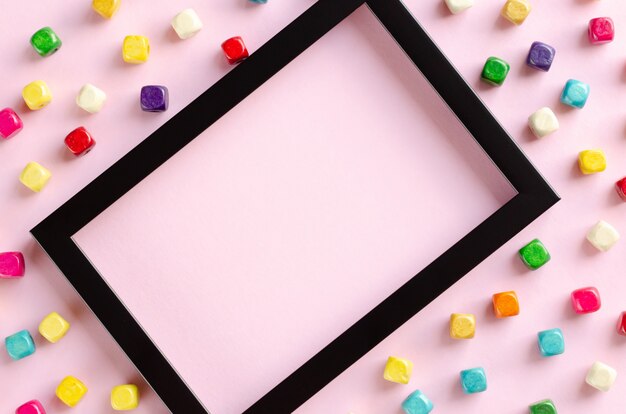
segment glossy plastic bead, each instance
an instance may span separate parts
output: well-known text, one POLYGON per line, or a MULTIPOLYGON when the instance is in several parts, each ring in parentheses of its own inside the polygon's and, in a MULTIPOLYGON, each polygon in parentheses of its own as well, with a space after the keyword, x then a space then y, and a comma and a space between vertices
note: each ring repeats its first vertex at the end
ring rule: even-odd
POLYGON ((526 245, 520 249, 518 253, 523 263, 531 270, 535 270, 546 264, 551 258, 550 254, 544 244, 538 239, 534 239, 526 245))
POLYGON ((528 119, 529 128, 537 138, 542 138, 554 132, 559 129, 559 122, 553 111, 547 107, 543 107, 532 114, 528 119))
POLYGON ((58 51, 62 45, 62 41, 54 31, 49 27, 43 27, 34 33, 31 37, 30 42, 33 48, 39 55, 43 57, 51 55, 58 51))
POLYGON ((131 384, 126 384, 114 387, 111 392, 111 405, 114 410, 121 411, 132 410, 138 407, 139 401, 139 397, 138 386, 131 384))
POLYGON ((85 128, 81 126, 70 132, 66 137, 64 141, 66 146, 74 155, 79 156, 84 155, 91 151, 94 147, 96 143, 92 136, 85 128))
POLYGON ((29 162, 23 170, 19 178, 21 183, 30 189, 35 192, 39 192, 46 186, 48 182, 51 177, 51 172, 47 169, 41 165, 36 162, 29 162))
POLYGON ((106 93, 100 89, 93 85, 88 83, 82 86, 76 98, 76 103, 79 107, 88 112, 93 114, 99 112, 102 108, 106 100, 106 93))
POLYGON ((426 396, 426 395, 419 390, 417 390, 412 393, 404 400, 402 404, 402 408, 406 414, 429 414, 433 410, 434 406, 432 402, 426 396))
POLYGON ((70 328, 70 324, 60 315, 56 312, 52 312, 43 319, 40 324, 38 328, 39 333, 46 339, 51 343, 55 343, 62 339, 66 334, 70 328))
POLYGON ((34 110, 38 110, 44 107, 50 103, 52 99, 52 95, 50 90, 48 86, 45 82, 41 80, 36 81, 32 82, 25 86, 22 91, 22 95, 25 102, 29 109, 34 110))
POLYGON ((8 139, 12 137, 22 130, 23 126, 23 123, 19 116, 10 108, 5 108, 0 111, 0 137, 4 139, 8 139))
POLYGON ((142 87, 140 94, 140 105, 142 110, 148 112, 162 112, 167 110, 169 102, 169 93, 167 87, 159 85, 149 85, 142 87))
POLYGON ((392 356, 390 356, 387 361, 384 371, 384 378, 385 380, 402 384, 407 384, 410 380, 411 375, 413 367, 413 363, 409 360, 392 356))
POLYGON ((618 194, 623 201, 626 201, 626 177, 624 177, 616 182, 615 187, 618 194))
POLYGON ((25 262, 23 254, 20 252, 4 252, 0 254, 0 278, 19 278, 24 276, 25 272, 25 262))
POLYGON ((31 400, 22 405, 16 409, 15 414, 46 414, 46 411, 41 403, 37 400, 31 400))
POLYGON ((531 44, 528 56, 526 61, 527 65, 535 69, 548 72, 554 60, 556 52, 555 48, 543 42, 536 41, 531 44))
POLYGON ((445 0, 445 2, 447 6, 452 14, 457 14, 462 12, 470 8, 474 5, 474 0, 445 0))
POLYGON ((197 13, 193 9, 189 8, 182 11, 175 16, 171 21, 171 25, 181 40, 182 39, 187 39, 193 36, 202 29, 203 25, 197 13))
POLYGON ((577 314, 584 314, 591 313, 595 312, 600 309, 601 305, 601 301, 599 291, 594 287, 586 287, 575 290, 571 293, 571 301, 573 309, 577 314))
POLYGON ((626 311, 621 313, 618 319, 617 328, 618 335, 619 334, 623 336, 626 336, 626 311))
POLYGON ((35 353, 36 348, 32 337, 27 330, 23 330, 5 338, 5 345, 8 355, 14 360, 19 360, 35 353))
POLYGON ((590 91, 589 85, 583 82, 573 79, 569 79, 566 83, 562 92, 560 100, 563 104, 574 107, 579 109, 584 107, 588 98, 590 91))
POLYGON ((461 371, 460 374, 461 383, 463 390, 466 394, 470 394, 483 392, 487 390, 487 380, 485 372, 483 368, 479 367, 461 371))
POLYGON ((494 311, 497 318, 502 318, 514 316, 518 315, 520 311, 519 301, 517 296, 514 291, 509 291, 498 293, 493 295, 493 301, 494 311))
POLYGON ((586 378, 586 383, 591 386, 601 391, 605 392, 610 390, 616 379, 617 373, 615 369, 597 360, 592 366, 588 372, 586 378))
POLYGON ((469 339, 473 338, 475 334, 476 322, 475 315, 471 314, 463 314, 453 313, 450 318, 450 334, 451 338, 458 339, 469 339))
POLYGON ((564 337, 562 331, 558 327, 553 329, 545 330, 538 333, 538 343, 541 354, 545 357, 553 356, 558 355, 564 353, 565 347, 564 337))
POLYGON ((242 38, 238 36, 228 39, 223 42, 221 46, 224 54, 229 64, 235 64, 240 62, 246 59, 249 55, 249 54, 245 45, 242 38))
POLYGON ((265 4, 269 1, 267 0, 249 0, 250 2, 258 4, 265 4))
POLYGON ((83 383, 78 379, 72 376, 68 376, 63 379, 56 389, 56 396, 65 404, 70 407, 76 406, 81 400, 84 396, 88 390, 84 383, 83 383))
POLYGON ((587 234, 586 238, 594 247, 601 251, 605 252, 611 249, 620 238, 620 234, 612 225, 605 221, 601 220, 591 228, 587 234))
POLYGON ((608 43, 613 41, 615 29, 614 28, 614 23, 610 17, 598 17, 590 20, 588 28, 588 36, 590 43, 595 45, 600 44, 608 43))
POLYGON ((605 155, 603 151, 598 149, 593 149, 579 152, 579 159, 578 161, 581 172, 586 175, 592 174, 604 171, 606 169, 607 163, 605 155))
POLYGON ((92 7, 94 11, 95 11, 103 17, 109 20, 116 13, 119 8, 121 4, 121 0, 92 0, 92 7))
POLYGON ((491 56, 487 59, 484 65, 483 70, 481 75, 481 79, 490 84, 497 86, 499 86, 503 84, 510 70, 510 65, 505 61, 499 58, 491 56))
POLYGON ((517 25, 521 25, 529 15, 531 11, 531 7, 530 3, 526 0, 507 0, 501 11, 501 14, 504 18, 517 25))
POLYGON ((125 37, 122 48, 122 56, 124 61, 128 63, 137 64, 143 63, 148 60, 150 52, 150 45, 147 37, 138 35, 130 35, 125 37))
POLYGON ((551 400, 547 399, 545 400, 539 401, 529 406, 530 414, 557 414, 556 408, 554 404, 551 400))

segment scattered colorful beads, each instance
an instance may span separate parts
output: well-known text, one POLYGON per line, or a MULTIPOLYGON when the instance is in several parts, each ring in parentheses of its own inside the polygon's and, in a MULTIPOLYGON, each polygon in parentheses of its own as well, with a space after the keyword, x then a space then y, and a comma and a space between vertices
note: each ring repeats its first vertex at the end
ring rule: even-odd
POLYGON ((19 116, 10 108, 5 108, 0 111, 0 137, 4 139, 8 139, 12 137, 22 130, 23 126, 23 123, 19 116))
POLYGON ((461 384, 463 389, 466 394, 470 394, 483 392, 487 390, 487 380, 485 372, 483 368, 479 367, 461 371, 460 374, 461 384))
POLYGON ((19 360, 35 353, 36 348, 32 337, 27 330, 23 330, 5 338, 5 345, 8 355, 14 360, 19 360))
POLYGON ((556 116, 552 110, 547 107, 543 107, 532 114, 528 119, 528 123, 530 128, 533 133, 537 138, 541 138, 546 136, 554 132, 559 129, 559 122, 556 116))
POLYGON ((47 169, 41 165, 36 162, 29 162, 25 167, 22 172, 19 178, 21 183, 30 189, 35 192, 39 192, 44 188, 51 177, 51 172, 47 169))
POLYGON ((614 38, 614 24, 611 18, 607 17, 598 17, 590 20, 588 28, 588 37, 591 44, 602 44, 612 42, 614 38))
POLYGON ((445 2, 447 6, 452 14, 457 14, 470 8, 474 5, 474 0, 445 0, 445 2))
POLYGON ((488 83, 493 84, 491 85, 499 86, 503 84, 510 70, 510 65, 505 61, 499 58, 491 56, 487 59, 484 65, 481 75, 481 79, 488 83))
POLYGON ((227 40, 222 43, 221 47, 227 60, 230 65, 235 64, 240 62, 246 59, 249 55, 249 54, 245 45, 242 38, 238 36, 227 39, 227 40))
POLYGON ((553 356, 563 354, 565 349, 565 345, 564 338, 562 331, 558 327, 553 329, 545 330, 538 333, 538 343, 541 354, 545 357, 553 356))
POLYGON ((595 312, 600 309, 601 305, 601 301, 599 291, 594 287, 586 287, 575 290, 571 293, 571 301, 573 309, 577 314, 584 314, 591 313, 595 312))
POLYGON ((626 311, 621 313, 618 319, 617 328, 617 333, 621 335, 626 336, 626 311))
POLYGON ((605 155, 603 151, 599 149, 593 149, 591 150, 585 150, 580 152, 578 161, 581 172, 586 175, 592 174, 604 171, 606 168, 607 164, 605 155))
POLYGON ((95 11, 103 17, 109 20, 116 13, 119 8, 121 4, 121 0, 92 0, 92 7, 94 11, 95 11))
POLYGON ((111 405, 114 410, 121 411, 132 410, 138 407, 139 401, 139 395, 138 386, 131 384, 126 384, 114 387, 111 392, 111 405))
POLYGON ((433 410, 434 406, 432 402, 426 396, 426 395, 419 390, 417 390, 412 393, 404 400, 402 404, 402 408, 406 414, 429 414, 433 410))
POLYGON ((531 270, 535 270, 546 264, 551 258, 550 254, 544 244, 538 239, 534 239, 526 245, 519 250, 518 253, 523 263, 531 270))
POLYGON ((556 52, 555 48, 543 42, 535 41, 531 45, 526 61, 527 65, 535 69, 543 71, 549 71, 554 59, 556 52))
POLYGON ((37 400, 31 400, 22 405, 16 409, 15 414, 47 414, 42 404, 37 400))
POLYGON ((106 100, 106 93, 92 84, 88 83, 82 86, 76 98, 76 103, 79 107, 88 112, 93 114, 99 112, 102 108, 106 100))
POLYGON ((601 362, 597 361, 592 366, 588 372, 586 378, 586 383, 595 388, 601 391, 605 392, 610 390, 615 381, 617 374, 616 370, 609 366, 601 362))
POLYGON ((79 156, 84 155, 91 151, 94 147, 96 143, 92 136, 85 128, 81 126, 75 129, 69 133, 66 137, 64 141, 67 147, 75 156, 79 156))
POLYGON ((159 85, 148 85, 141 88, 140 97, 140 105, 142 110, 148 112, 162 112, 167 110, 169 103, 169 93, 167 87, 159 85))
POLYGON ((508 20, 513 23, 517 25, 521 25, 529 15, 531 11, 531 7, 530 3, 526 0, 507 0, 501 11, 501 15, 508 20))
POLYGON ((62 45, 62 41, 54 31, 49 27, 45 27, 40 29, 31 36, 30 42, 33 48, 39 55, 43 57, 51 55, 58 51, 62 45))
POLYGON ((589 95, 590 91, 589 85, 583 82, 573 79, 569 79, 566 83, 562 92, 560 100, 563 104, 577 108, 583 108, 585 105, 589 95))
POLYGON ((587 240, 597 249, 605 252, 611 249, 620 238, 620 234, 614 227, 604 220, 601 220, 593 226, 586 235, 587 240))
POLYGON ((88 390, 84 383, 83 383, 78 379, 72 376, 67 376, 61 382, 56 389, 56 396, 65 404, 70 407, 76 406, 81 400, 84 396, 88 390))
POLYGON ((469 339, 473 338, 475 334, 476 322, 475 315, 471 314, 463 314, 453 313, 450 318, 450 336, 455 339, 469 339))
POLYGON ((626 177, 624 177, 616 182, 615 187, 618 194, 623 201, 626 201, 626 177))
POLYGON ((22 96, 24 101, 30 110, 38 110, 44 107, 50 103, 52 99, 52 95, 50 90, 48 86, 45 82, 41 80, 36 81, 32 82, 25 86, 22 91, 22 96))
POLYGON ((203 25, 201 20, 198 15, 193 9, 189 8, 182 11, 175 16, 171 21, 171 25, 181 40, 182 39, 187 39, 193 36, 202 29, 203 25))
POLYGON ((23 254, 20 252, 4 252, 0 254, 0 278, 19 278, 24 276, 25 272, 25 262, 23 254))
POLYGON ((383 374, 385 380, 402 384, 408 384, 411 376, 413 367, 413 363, 409 360, 401 358, 390 356, 387 361, 384 371, 384 376, 383 374))
POLYGON ((547 399, 535 403, 529 406, 530 414, 557 414, 556 408, 554 404, 551 400, 547 399))
POLYGON ((502 318, 515 316, 519 314, 520 310, 519 301, 517 296, 514 291, 509 291, 498 293, 493 295, 493 305, 495 314, 497 318, 502 318))
POLYGON ((39 333, 46 339, 51 343, 55 343, 62 339, 66 334, 70 328, 70 324, 60 315, 56 312, 52 312, 43 319, 38 328, 39 333))
POLYGON ((148 60, 150 52, 150 46, 148 37, 137 35, 129 35, 124 38, 122 49, 122 56, 124 61, 128 63, 137 64, 143 63, 148 60))

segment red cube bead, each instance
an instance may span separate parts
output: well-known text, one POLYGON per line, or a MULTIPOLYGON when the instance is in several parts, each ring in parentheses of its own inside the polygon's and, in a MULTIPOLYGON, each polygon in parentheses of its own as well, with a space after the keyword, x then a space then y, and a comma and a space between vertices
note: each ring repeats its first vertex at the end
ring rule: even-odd
POLYGON ((593 44, 600 44, 607 43, 613 41, 614 37, 614 24, 611 18, 607 17, 601 17, 590 20, 588 29, 588 33, 589 41, 593 44))
POLYGON ((19 132, 23 127, 23 123, 19 116, 10 108, 5 108, 0 111, 0 135, 3 139, 7 139, 13 136, 19 132))
POLYGON ((622 312, 618 320, 617 330, 620 335, 626 336, 626 312, 622 312))
POLYGON ((15 414, 46 414, 45 410, 41 403, 37 400, 32 400, 22 405, 16 409, 15 414))
POLYGON ((571 295, 572 304, 573 308, 576 313, 581 314, 591 313, 596 311, 600 309, 601 305, 601 301, 600 296, 598 290, 594 287, 588 287, 574 290, 571 295))
POLYGON ((74 155, 78 156, 83 155, 87 153, 94 147, 96 143, 91 135, 83 126, 77 128, 68 134, 65 139, 65 143, 68 148, 74 155))
POLYGON ((620 180, 616 182, 616 190, 618 194, 622 199, 622 200, 626 201, 626 177, 625 177, 620 180))
POLYGON ((240 62, 247 58, 249 54, 244 43, 242 38, 238 36, 228 39, 223 42, 221 46, 225 55, 227 59, 230 64, 235 64, 240 62))

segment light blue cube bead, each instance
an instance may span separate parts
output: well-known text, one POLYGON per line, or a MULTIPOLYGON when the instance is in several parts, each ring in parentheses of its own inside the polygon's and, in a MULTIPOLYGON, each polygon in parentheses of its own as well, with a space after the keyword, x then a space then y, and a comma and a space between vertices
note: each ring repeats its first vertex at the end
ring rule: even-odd
POLYGON ((460 372, 461 384, 465 393, 468 394, 478 393, 486 391, 487 387, 487 380, 485 372, 482 367, 475 368, 464 370, 460 372))
POLYGON ((416 390, 407 397, 402 404, 402 408, 406 414, 428 414, 433 410, 434 406, 432 402, 419 390, 416 390))
POLYGON ((263 4, 267 3, 268 0, 249 0, 250 2, 259 4, 263 4))
POLYGON ((19 360, 33 354, 35 351, 35 344, 31 335, 27 330, 23 330, 5 338, 5 344, 7 352, 13 360, 19 360))
POLYGON ((562 331, 558 328, 538 332, 538 342, 541 353, 544 357, 555 356, 564 353, 565 347, 564 341, 564 337, 562 331))
POLYGON ((578 108, 583 108, 585 105, 590 92, 590 88, 588 84, 577 80, 571 79, 566 82, 566 83, 561 95, 561 102, 567 105, 578 108))

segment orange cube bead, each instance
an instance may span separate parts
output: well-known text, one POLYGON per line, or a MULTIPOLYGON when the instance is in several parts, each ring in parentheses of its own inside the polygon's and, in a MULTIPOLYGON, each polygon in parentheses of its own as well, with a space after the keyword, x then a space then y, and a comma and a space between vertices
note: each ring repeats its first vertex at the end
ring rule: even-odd
POLYGON ((518 315, 520 310, 518 297, 514 291, 509 291, 505 292, 497 293, 493 295, 493 302, 494 310, 496 317, 501 318, 514 316, 518 315))

